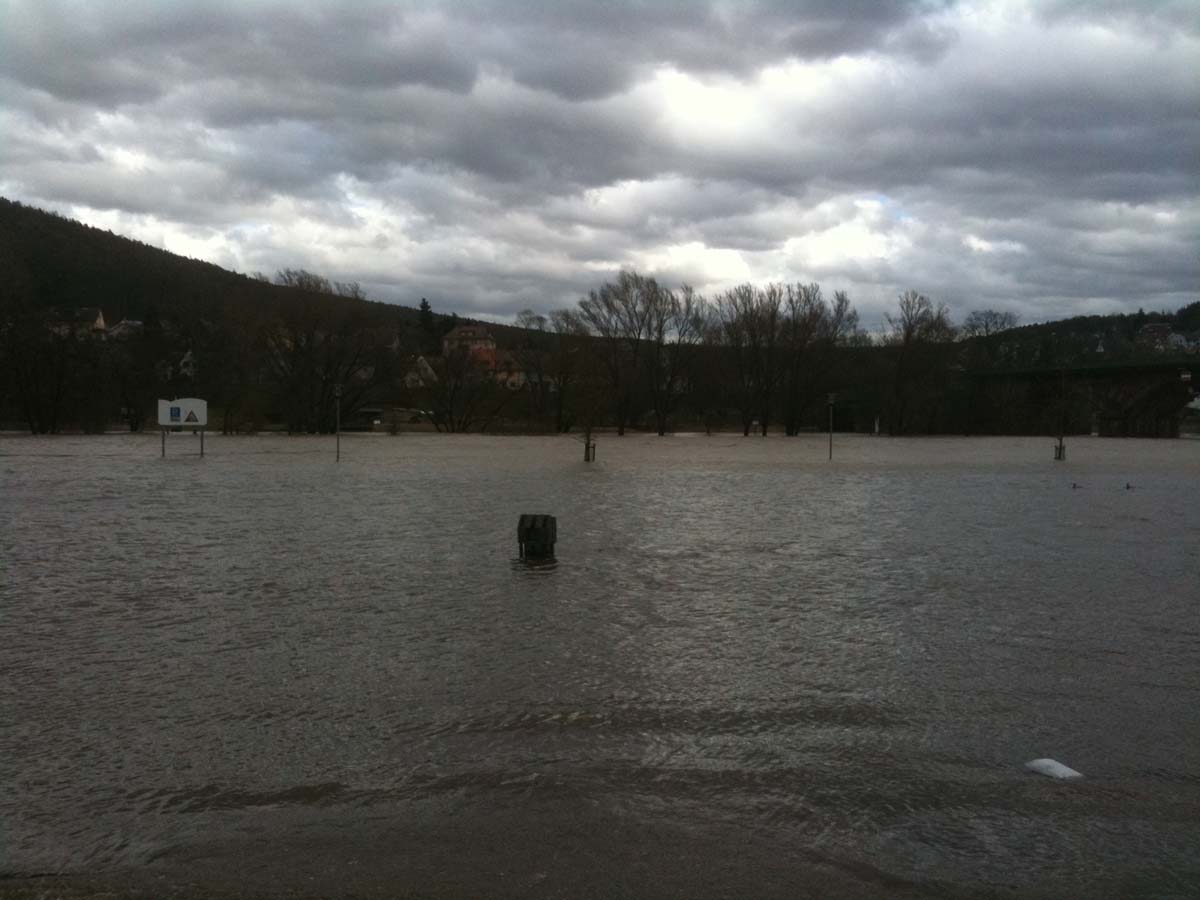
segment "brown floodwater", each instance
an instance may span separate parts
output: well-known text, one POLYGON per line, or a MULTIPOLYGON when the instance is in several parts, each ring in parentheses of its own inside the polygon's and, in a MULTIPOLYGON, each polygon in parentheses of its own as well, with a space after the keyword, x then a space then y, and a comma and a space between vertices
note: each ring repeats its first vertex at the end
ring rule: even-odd
POLYGON ((339 465, 331 438, 217 437, 170 436, 165 461, 156 436, 0 438, 0 894, 44 883, 189 896, 635 897, 982 896, 1194 897, 1200 894, 1200 441, 1068 440, 1068 461, 1055 463, 1049 438, 895 439, 837 435, 832 463, 823 437, 601 436, 594 465, 572 438, 344 435, 339 465), (517 559, 516 520, 524 511, 558 516, 557 561, 532 567, 517 559), (1079 781, 1053 781, 1022 768, 1048 756, 1084 773, 1079 781))

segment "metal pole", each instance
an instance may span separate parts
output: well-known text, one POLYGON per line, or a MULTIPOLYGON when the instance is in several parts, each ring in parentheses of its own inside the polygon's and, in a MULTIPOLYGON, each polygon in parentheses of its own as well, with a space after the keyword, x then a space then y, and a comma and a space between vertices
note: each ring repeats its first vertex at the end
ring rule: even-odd
POLYGON ((834 404, 836 395, 831 392, 828 396, 828 459, 832 461, 833 447, 834 404))
POLYGON ((1065 461, 1065 446, 1064 442, 1065 434, 1066 407, 1065 384, 1065 368, 1060 370, 1060 392, 1059 405, 1060 405, 1058 446, 1057 447, 1055 457, 1057 461, 1065 461))
POLYGON ((340 402, 342 391, 341 384, 334 387, 335 403, 335 423, 336 445, 336 461, 340 463, 340 402))

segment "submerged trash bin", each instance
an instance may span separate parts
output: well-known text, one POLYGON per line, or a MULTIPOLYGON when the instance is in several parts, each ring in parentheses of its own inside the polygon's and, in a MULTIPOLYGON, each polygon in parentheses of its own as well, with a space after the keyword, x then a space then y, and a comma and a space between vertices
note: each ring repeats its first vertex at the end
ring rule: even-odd
POLYGON ((523 514, 519 516, 518 529, 518 541, 521 558, 544 558, 553 556, 556 539, 556 520, 554 516, 543 514, 523 514))

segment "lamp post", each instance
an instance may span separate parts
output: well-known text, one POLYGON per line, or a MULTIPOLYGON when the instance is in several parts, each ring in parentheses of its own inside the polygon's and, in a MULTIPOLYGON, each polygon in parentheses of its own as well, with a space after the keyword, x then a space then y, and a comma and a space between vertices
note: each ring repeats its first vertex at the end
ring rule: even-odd
POLYGON ((831 392, 827 395, 828 407, 828 459, 832 461, 833 441, 834 407, 836 399, 836 394, 831 392))
POLYGON ((336 447, 336 461, 340 463, 340 404, 342 393, 342 386, 339 384, 334 386, 335 408, 335 425, 336 447))

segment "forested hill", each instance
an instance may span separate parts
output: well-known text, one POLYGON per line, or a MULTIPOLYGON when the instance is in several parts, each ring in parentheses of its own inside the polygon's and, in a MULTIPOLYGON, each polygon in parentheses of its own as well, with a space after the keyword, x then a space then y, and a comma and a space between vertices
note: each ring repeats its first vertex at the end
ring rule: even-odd
POLYGON ((458 318, 365 299, 357 283, 338 283, 302 270, 282 270, 270 281, 264 276, 247 277, 0 197, 0 427, 21 422, 38 434, 72 428, 101 431, 120 418, 137 431, 153 412, 156 396, 205 396, 221 411, 223 429, 278 421, 297 431, 326 429, 336 386, 345 386, 345 409, 350 412, 373 400, 403 375, 404 358, 416 352, 437 353, 442 335, 458 318))
MULTIPOLYGON (((988 407, 972 394, 975 376, 1194 359, 1200 356, 1200 302, 1169 312, 1080 317, 1021 327, 1008 311, 974 310, 959 324, 942 305, 912 289, 902 294, 884 335, 863 333, 849 296, 839 290, 827 299, 817 284, 738 286, 707 300, 630 271, 595 289, 573 308, 517 318, 526 328, 489 323, 486 334, 443 342, 458 317, 366 300, 357 283, 338 283, 300 269, 250 277, 0 198, 0 428, 21 423, 38 434, 68 429, 103 430, 122 419, 135 431, 152 419, 157 397, 196 396, 208 399, 226 432, 275 425, 294 432, 330 431, 341 413, 382 420, 383 410, 417 410, 439 429, 462 430, 510 420, 515 428, 569 429, 572 422, 666 429, 676 426, 783 428, 788 435, 827 421, 826 397, 837 395, 842 427, 885 428, 892 433, 1045 432, 1053 420, 1061 428, 1063 400, 1044 397, 1032 381, 1024 398, 1006 395, 988 407)), ((1129 413, 1113 433, 1174 433, 1186 395, 1161 417, 1129 413)), ((1082 406, 1071 422, 1090 429, 1096 411, 1082 406)))
MULTIPOLYGON (((295 295, 296 289, 231 272, 214 264, 174 254, 132 239, 0 197, 0 291, 38 307, 99 307, 111 325, 125 318, 186 320, 213 315, 227 301, 271 306, 295 295)), ((1136 352, 1135 345, 1141 327, 1156 323, 1168 324, 1174 332, 1193 334, 1200 331, 1200 301, 1173 312, 1158 311, 1076 317, 1020 326, 1005 331, 1004 343, 1022 348, 1015 356, 1028 361, 1050 356, 1052 343, 1056 354, 1069 350, 1071 356, 1092 356, 1098 347, 1107 358, 1122 358, 1136 352)), ((371 304, 379 308, 375 314, 400 326, 416 326, 417 309, 393 304, 371 304)), ((519 330, 508 326, 489 325, 502 345, 518 340, 519 330)))
POLYGON ((7 287, 22 289, 23 299, 37 306, 100 307, 110 323, 125 318, 143 319, 157 314, 170 314, 196 304, 205 305, 239 288, 269 293, 270 288, 206 262, 182 257, 131 239, 19 203, 0 198, 0 245, 7 287))
MULTIPOLYGON (((208 262, 180 256, 129 238, 0 197, 0 291, 35 307, 99 307, 110 325, 123 319, 184 321, 212 315, 223 302, 233 300, 270 307, 295 295, 297 289, 234 273, 208 262)), ((410 307, 375 303, 379 314, 400 324, 415 324, 417 311, 410 307)))
POLYGON ((1200 337, 1200 300, 1182 307, 1176 311, 1139 311, 1135 313, 1080 316, 1020 326, 1007 330, 993 340, 1006 344, 1014 351, 1012 358, 1030 366, 1053 365, 1064 360, 1071 364, 1093 364, 1101 362, 1118 362, 1159 357, 1176 349, 1169 344, 1156 343, 1156 336, 1145 326, 1164 325, 1166 341, 1172 335, 1185 336, 1194 342, 1200 337))

